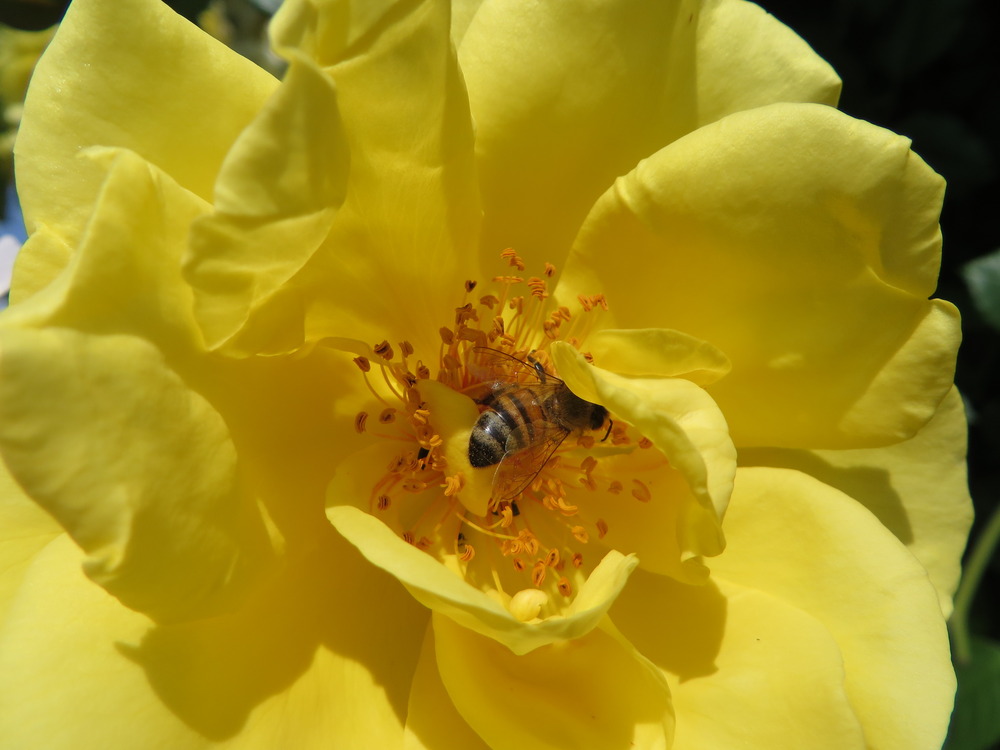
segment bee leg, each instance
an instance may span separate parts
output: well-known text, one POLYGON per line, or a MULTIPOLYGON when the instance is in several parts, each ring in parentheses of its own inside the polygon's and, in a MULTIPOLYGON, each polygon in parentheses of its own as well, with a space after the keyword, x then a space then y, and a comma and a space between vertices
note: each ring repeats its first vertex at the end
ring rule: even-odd
POLYGON ((609 420, 609 425, 607 429, 606 433, 602 439, 601 442, 605 442, 608 438, 613 427, 613 420, 609 420))

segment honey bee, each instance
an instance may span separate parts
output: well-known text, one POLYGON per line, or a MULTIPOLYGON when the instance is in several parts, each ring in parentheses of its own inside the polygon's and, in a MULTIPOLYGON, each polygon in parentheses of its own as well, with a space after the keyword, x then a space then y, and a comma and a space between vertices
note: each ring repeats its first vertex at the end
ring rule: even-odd
POLYGON ((510 372, 509 379, 499 379, 487 384, 488 390, 477 402, 483 409, 470 435, 468 455, 471 466, 478 468, 497 466, 493 487, 494 500, 506 500, 516 497, 529 485, 570 433, 600 429, 609 416, 605 407, 585 400, 574 394, 562 380, 546 372, 539 361, 524 361, 493 349, 477 348, 476 352, 484 363, 494 362, 510 372))

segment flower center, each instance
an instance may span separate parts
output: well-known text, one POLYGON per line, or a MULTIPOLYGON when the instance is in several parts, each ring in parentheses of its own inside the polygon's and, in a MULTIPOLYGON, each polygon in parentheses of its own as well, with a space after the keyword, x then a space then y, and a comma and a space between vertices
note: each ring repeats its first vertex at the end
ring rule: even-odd
MULTIPOLYGON (((556 270, 547 263, 543 277, 496 276, 490 293, 476 295, 477 283, 469 280, 451 326, 440 327, 440 346, 435 371, 421 360, 413 362, 414 348, 404 340, 396 349, 384 341, 373 348, 373 357, 354 358, 381 410, 357 414, 355 428, 399 445, 381 476, 373 480, 367 509, 408 542, 434 556, 470 583, 500 598, 515 616, 525 621, 558 612, 583 582, 600 556, 585 554, 591 538, 603 538, 609 529, 604 519, 582 520, 572 496, 599 487, 616 495, 626 490, 621 481, 601 472, 601 457, 622 451, 628 444, 650 447, 648 439, 634 440, 625 424, 613 421, 604 407, 578 398, 552 370, 546 350, 552 341, 564 340, 579 350, 596 318, 607 306, 604 296, 580 297, 580 313, 547 305, 547 280, 556 270)), ((518 272, 525 270, 522 259, 509 249, 501 255, 518 272)), ((632 496, 647 502, 648 488, 633 479, 632 496)))

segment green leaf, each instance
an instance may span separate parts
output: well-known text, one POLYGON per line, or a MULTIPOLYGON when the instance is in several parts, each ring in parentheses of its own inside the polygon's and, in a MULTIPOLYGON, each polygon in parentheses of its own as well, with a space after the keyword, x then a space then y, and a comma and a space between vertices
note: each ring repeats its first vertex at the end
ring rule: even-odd
POLYGON ((956 666, 958 685, 955 708, 944 750, 988 750, 1000 742, 1000 644, 985 638, 977 637, 972 639, 971 658, 967 664, 956 666))
POLYGON ((963 276, 968 286, 974 304, 977 310, 992 327, 1000 330, 1000 249, 967 263, 962 269, 963 276))

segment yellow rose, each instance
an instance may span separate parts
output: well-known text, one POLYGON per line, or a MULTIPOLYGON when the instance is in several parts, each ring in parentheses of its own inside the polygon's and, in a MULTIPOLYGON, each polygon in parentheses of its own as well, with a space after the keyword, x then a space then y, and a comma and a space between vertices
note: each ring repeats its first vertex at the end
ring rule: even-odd
POLYGON ((743 2, 582 4, 285 2, 271 35, 290 67, 281 83, 151 0, 76 0, 36 72, 17 148, 19 188, 30 237, 17 261, 11 308, 0 317, 0 530, 0 747, 687 748, 933 748, 944 739, 954 688, 944 624, 971 515, 964 474, 964 413, 951 383, 959 320, 953 306, 935 299, 942 183, 899 137, 835 111, 839 81, 802 41, 755 6, 743 2), (508 415, 500 465, 470 460, 474 425, 489 411, 508 415), (547 387, 564 405, 530 398, 547 387))

